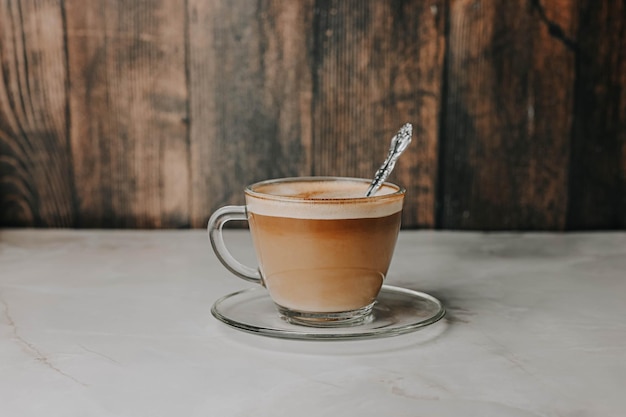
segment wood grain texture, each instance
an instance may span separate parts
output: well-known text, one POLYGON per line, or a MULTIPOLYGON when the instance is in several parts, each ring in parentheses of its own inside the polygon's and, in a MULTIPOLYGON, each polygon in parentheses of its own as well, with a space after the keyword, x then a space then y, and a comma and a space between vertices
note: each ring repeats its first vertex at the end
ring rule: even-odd
POLYGON ((447 59, 447 87, 444 93, 446 103, 441 137, 442 159, 440 198, 440 227, 458 229, 564 229, 567 204, 567 179, 573 98, 571 86, 574 79, 574 53, 567 44, 551 35, 547 22, 553 22, 567 34, 573 30, 572 2, 566 0, 552 2, 549 8, 536 2, 455 0, 451 2, 449 43, 447 59))
POLYGON ((414 124, 415 141, 399 161, 390 179, 407 188, 407 198, 403 218, 404 224, 423 227, 434 227, 437 166, 437 130, 439 117, 444 38, 443 26, 445 10, 442 1, 426 2, 420 1, 366 2, 357 0, 345 1, 334 0, 316 2, 313 32, 315 36, 313 50, 315 67, 313 73, 313 142, 314 174, 319 175, 338 175, 370 178, 385 158, 391 138, 404 123, 410 122, 414 124))
POLYGON ((311 82, 307 28, 311 28, 312 2, 270 1, 249 2, 240 0, 231 2, 196 0, 189 0, 188 8, 189 30, 189 64, 191 135, 191 175, 194 192, 191 205, 192 226, 203 227, 212 211, 225 204, 243 204, 243 186, 257 181, 276 177, 311 175, 311 82))
POLYGON ((605 1, 581 0, 578 13, 577 50, 576 63, 577 77, 574 89, 576 104, 573 115, 574 125, 569 191, 568 229, 622 229, 626 227, 626 3, 622 1, 605 1))
POLYGON ((68 154, 66 100, 66 75, 63 22, 63 15, 60 1, 44 0, 38 1, 0 2, 0 140, 0 223, 18 226, 71 226, 75 214, 72 202, 71 160, 68 154))
POLYGON ((391 179, 407 188, 403 227, 496 230, 562 230, 626 228, 626 2, 605 0, 300 0, 185 0, 5 0, 0 2, 0 226, 143 228, 203 227, 211 213, 222 205, 243 203, 242 189, 248 183, 274 177, 310 175, 372 176, 387 152, 391 136, 405 121, 414 123, 414 141, 398 163, 391 179))
POLYGON ((146 2, 139 1, 67 0, 67 41, 69 74, 70 136, 76 188, 77 227, 183 227, 189 224, 190 177, 187 126, 187 91, 185 73, 185 12, 177 3, 165 0, 146 2))

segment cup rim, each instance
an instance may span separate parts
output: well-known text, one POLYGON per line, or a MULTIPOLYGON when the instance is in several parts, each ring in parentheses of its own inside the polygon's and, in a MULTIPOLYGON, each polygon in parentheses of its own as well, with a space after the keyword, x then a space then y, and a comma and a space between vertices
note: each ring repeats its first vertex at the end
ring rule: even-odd
POLYGON ((392 193, 388 194, 369 196, 342 198, 323 198, 309 199, 298 197, 269 194, 257 191, 254 188, 261 186, 279 183, 320 181, 324 182, 341 181, 345 181, 360 182, 366 184, 370 184, 372 180, 363 178, 349 177, 325 176, 304 176, 302 177, 290 177, 270 179, 256 182, 245 187, 245 194, 256 198, 279 201, 301 202, 325 204, 334 203, 359 202, 359 203, 380 201, 404 196, 406 192, 405 188, 390 182, 386 182, 382 185, 393 187, 396 191, 392 193))

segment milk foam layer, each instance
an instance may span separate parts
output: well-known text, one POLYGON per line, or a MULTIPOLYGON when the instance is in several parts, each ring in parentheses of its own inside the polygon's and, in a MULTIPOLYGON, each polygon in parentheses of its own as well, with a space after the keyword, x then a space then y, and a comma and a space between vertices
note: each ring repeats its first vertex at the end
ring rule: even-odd
POLYGON ((252 186, 246 192, 247 211, 268 216, 308 219, 342 219, 373 218, 389 216, 402 210, 404 192, 397 186, 390 184, 384 184, 374 197, 365 197, 365 193, 369 185, 369 181, 356 179, 334 179, 326 180, 306 179, 304 180, 290 180, 275 182, 264 182, 252 186))

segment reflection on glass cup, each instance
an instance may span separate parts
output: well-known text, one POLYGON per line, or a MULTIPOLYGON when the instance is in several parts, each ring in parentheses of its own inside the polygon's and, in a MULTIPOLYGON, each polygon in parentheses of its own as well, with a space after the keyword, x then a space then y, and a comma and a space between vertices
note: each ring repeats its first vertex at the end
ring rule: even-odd
POLYGON ((303 177, 263 181, 249 186, 245 190, 246 206, 228 206, 220 208, 210 218, 208 228, 211 244, 218 258, 226 268, 239 277, 265 286, 283 318, 293 323, 312 326, 341 326, 359 324, 370 314, 390 265, 401 222, 401 214, 405 190, 395 184, 385 183, 374 197, 364 197, 370 181, 365 179, 330 177, 303 177), (226 249, 221 229, 228 220, 248 220, 259 267, 254 269, 241 264, 226 249))

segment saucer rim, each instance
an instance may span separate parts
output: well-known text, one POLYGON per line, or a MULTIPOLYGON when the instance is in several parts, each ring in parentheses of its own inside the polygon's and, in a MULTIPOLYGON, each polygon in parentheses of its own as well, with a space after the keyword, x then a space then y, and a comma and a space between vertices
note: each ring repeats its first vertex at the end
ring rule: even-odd
MULTIPOLYGON (((399 294, 431 303, 436 308, 436 312, 428 317, 395 327, 388 327, 368 330, 360 332, 354 331, 359 326, 324 328, 325 333, 313 333, 321 329, 312 327, 302 326, 285 322, 285 326, 293 326, 295 329, 279 329, 275 327, 254 325, 230 318, 218 309, 220 304, 234 297, 249 293, 258 293, 266 291, 263 287, 253 287, 233 292, 217 299, 213 304, 211 310, 212 315, 219 321, 235 329, 251 334, 281 339, 292 340, 329 341, 362 340, 366 339, 390 337, 410 333, 431 325, 441 320, 446 314, 446 310, 442 302, 428 293, 390 285, 382 285, 381 292, 399 294)), ((269 299, 269 295, 265 292, 265 296, 269 299)), ((380 300, 376 302, 383 304, 380 300)))

